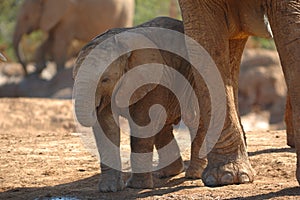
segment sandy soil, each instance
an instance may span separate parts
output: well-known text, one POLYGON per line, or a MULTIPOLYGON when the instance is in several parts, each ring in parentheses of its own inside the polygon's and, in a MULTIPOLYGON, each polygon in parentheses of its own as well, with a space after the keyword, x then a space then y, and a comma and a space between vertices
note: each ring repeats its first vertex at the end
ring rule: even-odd
MULTIPOLYGON (((86 149, 76 131, 72 114, 72 104, 70 100, 30 99, 21 99, 0 99, 0 142, 1 146, 0 151, 0 199, 67 199, 71 200, 84 199, 176 199, 238 199, 242 198, 249 199, 300 199, 300 189, 295 178, 295 150, 286 146, 285 131, 248 132, 248 150, 252 164, 257 174, 254 184, 236 185, 213 188, 205 187, 201 180, 186 180, 183 173, 170 179, 155 179, 155 188, 151 190, 126 189, 116 193, 98 193, 97 184, 99 172, 99 163, 96 157, 90 154, 86 149)), ((189 160, 185 154, 184 159, 189 160)), ((129 174, 124 174, 125 179, 129 174)))

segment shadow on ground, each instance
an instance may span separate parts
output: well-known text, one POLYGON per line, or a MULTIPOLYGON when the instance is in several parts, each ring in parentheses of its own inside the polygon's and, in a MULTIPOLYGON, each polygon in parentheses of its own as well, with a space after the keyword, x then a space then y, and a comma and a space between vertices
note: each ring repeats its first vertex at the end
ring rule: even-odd
POLYGON ((102 193, 98 192, 97 188, 99 175, 94 175, 94 176, 84 179, 69 183, 54 186, 50 187, 26 188, 18 188, 10 190, 0 193, 0 199, 4 199, 8 200, 11 199, 15 200, 22 199, 51 200, 74 200, 81 199, 79 200, 91 199, 89 200, 98 199, 128 199, 145 198, 155 196, 160 196, 182 190, 187 189, 191 189, 199 186, 181 186, 181 184, 187 179, 183 178, 179 178, 170 180, 168 179, 160 179, 159 183, 157 187, 153 189, 145 190, 127 188, 123 191, 121 191, 114 193, 102 193))
POLYGON ((276 192, 271 192, 266 194, 262 194, 246 197, 242 198, 238 197, 239 198, 231 198, 226 200, 237 200, 239 199, 248 200, 267 199, 272 199, 281 197, 283 198, 289 196, 290 199, 292 195, 294 198, 295 199, 299 199, 300 193, 300 187, 294 187, 290 188, 287 188, 280 190, 276 192))
POLYGON ((296 152, 295 148, 285 147, 287 148, 273 148, 261 150, 253 152, 248 152, 249 157, 250 156, 254 156, 262 154, 273 153, 296 153, 296 152))

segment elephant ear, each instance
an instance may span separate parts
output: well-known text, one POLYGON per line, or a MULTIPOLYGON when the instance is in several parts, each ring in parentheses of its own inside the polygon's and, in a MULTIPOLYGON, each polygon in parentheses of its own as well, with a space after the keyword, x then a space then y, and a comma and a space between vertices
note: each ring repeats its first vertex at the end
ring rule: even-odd
POLYGON ((43 0, 43 6, 42 15, 40 21, 40 26, 43 31, 47 32, 57 24, 61 19, 65 13, 68 7, 69 1, 65 0, 43 0))
POLYGON ((129 105, 124 104, 117 101, 118 106, 123 107, 129 106, 137 102, 147 95, 150 92, 156 88, 163 77, 164 71, 162 67, 156 66, 154 71, 152 67, 151 69, 152 64, 158 63, 159 64, 165 64, 161 52, 157 48, 157 46, 152 43, 151 48, 141 49, 132 51, 130 54, 127 54, 127 61, 124 72, 125 76, 123 77, 122 81, 119 86, 116 95, 117 99, 124 100, 128 99, 128 94, 132 91, 133 93, 129 100, 129 105), (153 80, 155 79, 154 83, 148 80, 153 80), (132 71, 134 75, 129 75, 132 71), (155 77, 154 79, 152 78, 149 79, 149 77, 155 77), (141 69, 141 65, 144 65, 141 69), (132 89, 136 89, 135 91, 132 89))

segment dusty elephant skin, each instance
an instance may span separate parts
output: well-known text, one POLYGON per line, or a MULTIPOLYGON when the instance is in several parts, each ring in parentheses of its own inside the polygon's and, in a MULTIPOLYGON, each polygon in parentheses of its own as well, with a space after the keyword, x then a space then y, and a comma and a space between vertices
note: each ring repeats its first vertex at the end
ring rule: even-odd
MULTIPOLYGON (((193 81, 190 70, 189 63, 180 57, 167 52, 156 49, 150 49, 136 50, 127 55, 121 56, 105 70, 97 84, 97 80, 93 81, 88 73, 85 77, 77 77, 80 68, 85 66, 92 68, 95 64, 85 63, 85 59, 90 51, 104 40, 117 34, 130 29, 113 29, 99 36, 86 46, 80 53, 74 68, 74 74, 75 84, 79 83, 75 89, 75 109, 77 118, 81 124, 90 124, 90 114, 95 109, 95 105, 88 105, 84 102, 92 102, 91 99, 95 97, 98 120, 105 134, 116 146, 120 146, 120 130, 113 118, 111 107, 113 96, 112 97, 113 90, 117 82, 123 74, 132 69, 143 64, 154 63, 159 63, 168 65, 180 71, 192 85, 193 81), (89 94, 89 89, 95 87, 96 94, 89 94)), ((138 89, 134 94, 130 100, 129 115, 120 107, 118 113, 128 119, 132 119, 129 123, 131 130, 131 152, 132 150, 131 160, 132 174, 126 185, 135 188, 153 188, 151 168, 152 170, 152 154, 154 145, 159 150, 169 143, 174 139, 172 125, 179 123, 181 116, 180 111, 179 104, 174 95, 169 90, 162 86, 153 84, 148 84, 138 89), (141 126, 146 126, 151 120, 148 113, 153 104, 158 104, 166 108, 167 118, 163 128, 159 133, 154 136, 144 138, 136 137, 136 134, 141 134, 133 123, 134 122, 141 126), (134 156, 137 153, 151 153, 150 155, 142 158, 134 156), (148 168, 149 172, 143 173, 133 173, 143 168, 148 168)), ((109 163, 111 159, 116 160, 120 160, 120 154, 119 149, 115 154, 116 156, 112 158, 107 156, 104 139, 100 136, 98 128, 93 127, 101 160, 101 174, 99 186, 100 191, 109 192, 123 189, 123 185, 120 172, 105 165, 105 162, 109 163)), ((182 161, 177 143, 173 141, 172 146, 173 151, 168 154, 158 152, 159 156, 159 166, 167 160, 173 157, 175 161, 169 165, 159 170, 159 177, 166 177, 175 175, 183 171, 183 166, 182 161)), ((198 153, 202 138, 197 136, 192 144, 190 165, 185 175, 190 178, 200 178, 207 160, 199 159, 198 153)), ((139 26, 137 27, 163 27, 183 33, 183 23, 177 20, 165 17, 160 17, 139 26)), ((102 53, 97 53, 98 60, 93 62, 99 67, 105 58, 101 58, 102 53)), ((123 87, 127 84, 135 84, 135 83, 124 80, 117 90, 121 92, 124 91, 123 87)), ((117 44, 111 44, 113 47, 117 44)))
MULTIPOLYGON (((300 112, 300 91, 299 93, 300 83, 299 79, 300 75, 299 65, 300 45, 299 41, 300 33, 300 2, 293 0, 264 0, 244 1, 232 0, 234 1, 218 0, 179 0, 182 12, 185 30, 185 33, 200 43, 210 54, 214 60, 223 78, 224 85, 226 86, 227 104, 227 116, 221 136, 218 142, 208 156, 208 165, 202 176, 204 183, 209 186, 213 186, 244 183, 252 182, 254 179, 254 173, 249 161, 245 148, 245 143, 242 135, 243 131, 240 122, 237 109, 238 78, 240 61, 241 55, 248 37, 251 35, 261 36, 265 37, 270 35, 266 26, 266 15, 268 19, 273 32, 274 39, 279 53, 287 85, 290 102, 292 110, 292 126, 297 155, 297 168, 296 177, 300 184, 300 124, 299 120, 300 112)), ((200 109, 205 113, 209 113, 209 106, 204 104, 200 104, 200 109)), ((204 126, 208 120, 204 113, 204 126)), ((198 90, 200 94, 202 89, 200 86, 198 90)))
POLYGON ((37 71, 41 72, 46 65, 46 55, 49 55, 55 62, 58 69, 63 69, 67 56, 67 51, 73 39, 75 39, 86 42, 90 40, 98 34, 110 28, 119 27, 127 27, 132 26, 134 9, 134 0, 117 0, 113 1, 107 0, 88 0, 84 1, 70 0, 26 0, 23 4, 18 15, 17 22, 13 39, 13 44, 18 61, 22 64, 26 74, 26 63, 21 56, 19 46, 21 40, 23 35, 31 33, 36 30, 41 30, 49 35, 36 51, 35 59, 37 71))

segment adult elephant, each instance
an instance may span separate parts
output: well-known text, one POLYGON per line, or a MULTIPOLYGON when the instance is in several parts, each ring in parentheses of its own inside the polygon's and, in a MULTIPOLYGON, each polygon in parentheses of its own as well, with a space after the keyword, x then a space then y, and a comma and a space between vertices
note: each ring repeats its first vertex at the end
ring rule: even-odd
POLYGON ((132 26, 134 10, 134 0, 87 0, 83 1, 79 0, 26 0, 21 7, 17 20, 13 41, 16 56, 26 72, 26 63, 23 59, 20 54, 19 44, 24 34, 29 34, 36 30, 41 30, 49 35, 47 38, 39 47, 36 52, 35 57, 37 72, 41 72, 45 66, 46 59, 46 55, 48 52, 56 64, 58 69, 63 68, 67 57, 67 51, 73 39, 76 39, 84 42, 88 41, 98 34, 110 28, 117 27, 125 27, 132 26))
MULTIPOLYGON (((269 21, 280 57, 289 93, 293 119, 292 123, 294 132, 294 137, 297 155, 297 179, 300 184, 300 102, 300 81, 298 80, 300 76, 300 61, 299 57, 300 53, 300 2, 297 0, 247 0, 243 1, 235 0, 179 0, 180 5, 182 12, 185 30, 186 34, 193 38, 205 48, 214 60, 222 76, 225 87, 225 91, 227 100, 227 110, 225 122, 221 135, 217 143, 208 155, 208 164, 202 175, 205 185, 214 186, 252 182, 254 178, 254 173, 247 156, 245 142, 242 135, 243 131, 238 114, 237 106, 238 78, 241 55, 248 37, 251 35, 266 36, 268 35, 261 32, 269 21)), ((200 104, 200 110, 207 114, 202 114, 204 122, 208 121, 210 109, 208 105, 200 104)), ((203 86, 199 86, 197 90, 201 91, 203 86)), ((202 98, 207 98, 203 94, 202 98)))

